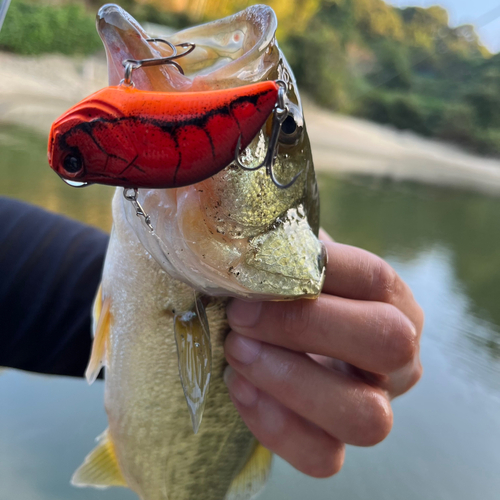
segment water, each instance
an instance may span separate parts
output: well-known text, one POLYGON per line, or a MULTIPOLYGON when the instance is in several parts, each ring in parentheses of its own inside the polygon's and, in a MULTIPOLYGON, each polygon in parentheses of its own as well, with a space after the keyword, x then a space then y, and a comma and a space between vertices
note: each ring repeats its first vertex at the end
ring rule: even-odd
MULTIPOLYGON (((500 199, 461 191, 365 178, 338 178, 321 176, 322 224, 336 240, 363 247, 386 258, 410 285, 426 314, 426 324, 422 341, 423 379, 414 389, 394 402, 395 423, 391 435, 374 449, 348 447, 344 468, 338 476, 325 480, 316 480, 302 475, 279 459, 275 460, 272 476, 260 500, 331 500, 471 500, 499 500, 500 489, 500 199)), ((135 495, 124 489, 96 490, 71 488, 69 478, 106 426, 102 382, 89 388, 83 380, 32 375, 8 370, 0 378, 0 500, 133 500, 135 495)), ((80 190, 68 188, 46 165, 45 139, 20 129, 0 127, 0 193, 27 200, 106 229, 110 227, 110 189, 96 186, 80 190)))
POLYGON ((90 189, 78 189, 67 186, 50 168, 47 161, 47 138, 29 130, 0 124, 0 194, 22 199, 41 206, 51 211, 58 212, 109 231, 111 225, 111 217, 109 201, 114 188, 95 185, 90 189))

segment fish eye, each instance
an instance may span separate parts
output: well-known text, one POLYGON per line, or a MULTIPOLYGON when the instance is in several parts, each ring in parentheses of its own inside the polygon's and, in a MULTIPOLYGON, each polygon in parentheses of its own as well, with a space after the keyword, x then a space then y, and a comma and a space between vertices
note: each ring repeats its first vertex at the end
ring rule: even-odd
POLYGON ((80 154, 76 153, 70 153, 64 158, 63 163, 63 167, 65 171, 69 174, 75 175, 80 172, 83 168, 83 160, 80 154))
POLYGON ((291 145, 295 145, 301 137, 303 129, 303 122, 301 113, 299 107, 291 103, 289 105, 289 111, 287 116, 281 125, 281 129, 279 138, 279 142, 284 144, 291 145))

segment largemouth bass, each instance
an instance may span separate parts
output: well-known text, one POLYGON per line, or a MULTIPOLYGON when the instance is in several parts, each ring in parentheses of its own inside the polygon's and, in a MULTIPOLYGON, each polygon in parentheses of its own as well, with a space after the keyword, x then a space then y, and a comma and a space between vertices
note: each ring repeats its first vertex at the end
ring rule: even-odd
MULTIPOLYGON (((318 195, 309 142, 294 77, 275 40, 277 21, 271 8, 255 5, 231 17, 180 32, 168 39, 173 43, 194 43, 197 49, 179 61, 185 74, 171 67, 149 67, 134 71, 134 84, 141 90, 184 92, 230 88, 268 80, 286 81, 290 113, 280 135, 278 153, 274 163, 275 177, 284 182, 300 174, 294 184, 285 190, 277 187, 263 169, 249 172, 232 164, 213 177, 193 185, 172 189, 139 189, 137 200, 126 199, 118 187, 112 205, 114 223, 99 292, 94 307, 94 346, 86 377, 92 382, 105 364, 105 403, 109 424, 98 445, 74 474, 73 483, 80 486, 129 486, 143 500, 196 500, 249 499, 262 488, 270 468, 271 454, 254 439, 234 408, 222 379, 226 365, 222 346, 228 330, 225 308, 229 296, 252 300, 280 300, 318 296, 323 283, 325 254, 318 238, 318 195)), ((147 41, 148 35, 123 9, 108 4, 98 12, 97 25, 107 51, 110 85, 117 85, 123 77, 122 60, 161 57, 166 49, 160 44, 147 41)), ((250 167, 263 161, 269 142, 269 127, 265 125, 243 153, 241 161, 250 167)))

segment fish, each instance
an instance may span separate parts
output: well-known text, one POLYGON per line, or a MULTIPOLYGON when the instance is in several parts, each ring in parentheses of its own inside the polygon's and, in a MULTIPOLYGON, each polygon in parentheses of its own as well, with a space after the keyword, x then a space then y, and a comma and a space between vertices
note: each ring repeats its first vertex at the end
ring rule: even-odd
POLYGON ((217 173, 233 161, 241 148, 246 148, 267 120, 277 103, 279 86, 271 80, 237 88, 185 93, 144 91, 125 84, 101 89, 73 107, 54 122, 49 136, 48 153, 49 164, 63 180, 84 184, 95 183, 132 188, 173 188, 200 182, 217 173))
MULTIPOLYGON (((289 113, 280 134, 273 167, 278 181, 298 177, 291 187, 280 189, 263 169, 245 170, 232 163, 212 177, 190 185, 168 189, 140 188, 131 199, 123 188, 117 188, 112 203, 113 224, 100 287, 94 303, 94 340, 86 377, 92 383, 105 366, 105 406, 109 425, 72 478, 73 485, 98 487, 121 486, 130 488, 143 500, 250 500, 265 485, 272 463, 272 453, 255 440, 232 403, 222 378, 226 365, 223 343, 229 330, 225 310, 230 296, 249 301, 315 299, 321 291, 325 275, 326 252, 317 237, 319 229, 319 199, 310 145, 294 76, 276 41, 277 18, 271 8, 258 4, 227 18, 183 30, 169 37, 171 44, 194 43, 197 49, 178 61, 184 74, 169 66, 143 67, 134 72, 135 87, 144 91, 184 93, 242 87, 259 82, 283 80, 286 84, 289 113)), ((110 86, 118 85, 123 76, 123 60, 166 56, 165 46, 151 41, 140 25, 120 7, 108 3, 98 11, 97 28, 106 48, 110 86)), ((268 121, 240 156, 240 161, 250 168, 261 163, 271 142, 268 121)))

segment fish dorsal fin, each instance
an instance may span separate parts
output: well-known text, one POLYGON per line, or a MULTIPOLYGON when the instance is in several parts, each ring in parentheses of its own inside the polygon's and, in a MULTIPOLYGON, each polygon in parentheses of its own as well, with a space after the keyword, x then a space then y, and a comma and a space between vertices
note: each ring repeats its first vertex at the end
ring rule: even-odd
POLYGON ((268 478, 271 466, 272 458, 272 453, 255 440, 255 446, 248 460, 242 469, 233 481, 227 494, 224 500, 250 500, 262 490, 268 478))
POLYGON ((212 357, 209 326, 204 306, 201 300, 196 295, 192 310, 174 317, 174 331, 177 348, 179 373, 181 382, 191 419, 194 433, 198 432, 202 417, 210 382, 212 357))
POLYGON ((93 383, 97 377, 102 367, 105 363, 106 352, 109 336, 111 320, 110 308, 111 302, 109 296, 102 300, 101 286, 95 299, 93 312, 94 324, 94 337, 91 355, 85 374, 87 380, 89 384, 93 383))
POLYGON ((74 473, 71 482, 74 486, 84 487, 85 486, 91 486, 99 488, 105 488, 111 486, 127 486, 126 482, 119 468, 113 444, 109 436, 108 429, 98 439, 98 445, 85 459, 83 463, 74 473))

